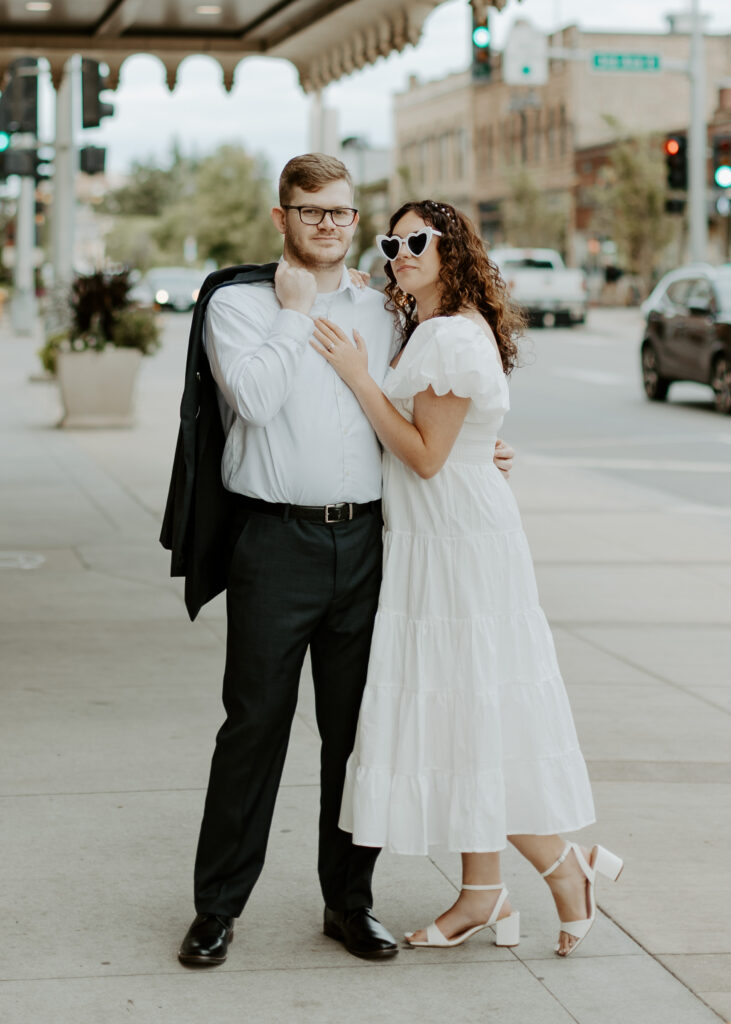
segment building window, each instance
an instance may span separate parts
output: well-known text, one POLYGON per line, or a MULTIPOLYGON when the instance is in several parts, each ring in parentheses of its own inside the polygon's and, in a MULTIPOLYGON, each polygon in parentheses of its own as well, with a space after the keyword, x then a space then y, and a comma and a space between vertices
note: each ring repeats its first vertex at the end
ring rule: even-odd
POLYGON ((554 115, 553 109, 549 109, 548 114, 547 136, 548 154, 549 161, 553 159, 555 155, 555 138, 554 115))
POLYGON ((520 161, 524 166, 528 161, 528 129, 527 116, 525 111, 521 111, 519 117, 519 141, 520 161))
POLYGON ((542 131, 541 114, 540 110, 536 110, 534 117, 534 130, 533 153, 533 158, 536 163, 539 163, 541 159, 541 135, 542 131))
POLYGON ((445 133, 440 136, 439 141, 439 158, 440 172, 438 176, 438 181, 443 182, 450 176, 449 145, 450 138, 449 134, 445 133))
POLYGON ((560 108, 560 122, 559 139, 560 155, 565 156, 567 149, 567 144, 568 128, 566 116, 566 107, 562 104, 560 108))
POLYGON ((465 159, 466 143, 465 145, 466 134, 464 130, 458 130, 454 136, 455 158, 455 176, 458 180, 462 180, 465 176, 465 159))
POLYGON ((494 158, 494 149, 493 126, 489 125, 487 129, 486 142, 486 147, 487 151, 486 156, 486 163, 489 170, 492 170, 494 158))
POLYGON ((426 183, 428 179, 429 155, 429 139, 424 139, 419 143, 418 180, 422 183, 426 183))

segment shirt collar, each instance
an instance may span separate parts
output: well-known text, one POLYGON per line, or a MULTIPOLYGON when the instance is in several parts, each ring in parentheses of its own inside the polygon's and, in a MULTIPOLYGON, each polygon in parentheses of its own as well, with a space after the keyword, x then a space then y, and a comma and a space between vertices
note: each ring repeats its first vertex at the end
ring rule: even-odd
POLYGON ((338 291, 349 291, 352 297, 356 298, 362 290, 355 285, 349 273, 348 269, 344 265, 338 291))

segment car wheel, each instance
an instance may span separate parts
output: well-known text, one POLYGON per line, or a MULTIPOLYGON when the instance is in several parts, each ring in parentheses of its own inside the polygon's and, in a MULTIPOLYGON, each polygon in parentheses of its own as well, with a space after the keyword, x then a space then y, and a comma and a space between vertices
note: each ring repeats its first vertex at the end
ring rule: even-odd
POLYGON ((661 376, 659 372, 656 351, 648 341, 642 348, 642 371, 643 385, 647 398, 653 401, 662 401, 666 398, 671 381, 661 376))
POLYGON ((714 405, 717 412, 726 415, 731 414, 731 364, 726 356, 720 356, 714 361, 711 383, 714 393, 714 405))

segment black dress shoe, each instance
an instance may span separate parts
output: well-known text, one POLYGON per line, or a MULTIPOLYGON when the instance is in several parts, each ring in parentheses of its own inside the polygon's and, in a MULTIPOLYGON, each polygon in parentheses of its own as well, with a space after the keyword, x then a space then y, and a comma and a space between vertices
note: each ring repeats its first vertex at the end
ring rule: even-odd
POLYGON ((398 947, 394 938, 380 923, 373 914, 371 908, 365 907, 347 911, 336 911, 326 907, 324 914, 324 934, 343 943, 350 954, 365 959, 383 959, 392 957, 398 953, 398 947))
POLYGON ((178 953, 179 962, 187 966, 196 967, 217 966, 225 962, 229 943, 233 938, 233 917, 206 913, 197 914, 184 939, 178 953))

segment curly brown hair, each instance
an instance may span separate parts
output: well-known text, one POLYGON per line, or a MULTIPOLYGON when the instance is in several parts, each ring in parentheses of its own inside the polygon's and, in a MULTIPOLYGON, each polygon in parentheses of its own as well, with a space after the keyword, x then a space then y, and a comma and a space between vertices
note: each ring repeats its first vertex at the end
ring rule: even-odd
MULTIPOLYGON (((518 348, 515 339, 525 330, 525 316, 509 297, 506 284, 496 265, 489 260, 483 244, 472 223, 465 215, 451 205, 430 200, 406 202, 390 217, 389 234, 393 233, 395 225, 406 213, 413 211, 434 229, 441 232, 441 237, 435 238, 440 258, 439 280, 441 297, 433 316, 451 316, 469 307, 479 311, 491 327, 500 353, 504 372, 509 375, 518 363, 518 348)), ((415 298, 398 287, 390 261, 384 269, 389 280, 385 288, 387 298, 386 308, 397 314, 404 345, 418 324, 415 298)))

